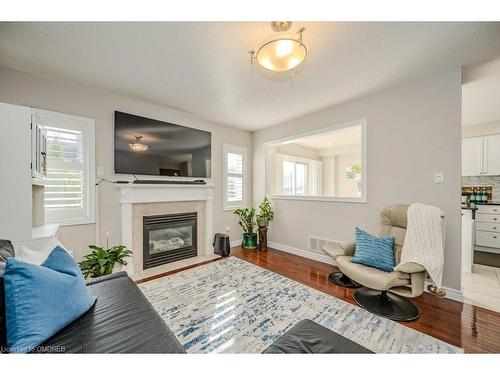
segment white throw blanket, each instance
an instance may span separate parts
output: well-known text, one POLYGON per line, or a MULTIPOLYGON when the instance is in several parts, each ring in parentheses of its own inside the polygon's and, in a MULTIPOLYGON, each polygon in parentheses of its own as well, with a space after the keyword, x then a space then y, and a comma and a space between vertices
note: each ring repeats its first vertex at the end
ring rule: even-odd
POLYGON ((414 203, 408 208, 407 217, 408 221, 406 234, 401 254, 401 262, 394 268, 396 270, 406 263, 412 262, 423 266, 426 270, 434 285, 441 288, 444 260, 444 242, 445 234, 441 208, 430 206, 418 203, 414 203))

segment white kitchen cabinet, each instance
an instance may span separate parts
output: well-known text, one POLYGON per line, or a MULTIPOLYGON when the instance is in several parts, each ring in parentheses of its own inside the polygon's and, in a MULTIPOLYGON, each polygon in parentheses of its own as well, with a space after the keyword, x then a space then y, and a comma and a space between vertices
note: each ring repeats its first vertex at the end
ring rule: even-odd
POLYGON ((482 174, 483 166, 483 137, 474 137, 472 138, 466 138, 462 139, 462 176, 474 176, 482 174))
POLYGON ((500 134, 492 135, 480 137, 462 138, 462 176, 500 175, 500 134))
POLYGON ((475 244, 481 247, 481 251, 496 253, 500 253, 500 205, 478 205, 475 220, 475 225, 476 229, 475 234, 476 239, 475 244))
POLYGON ((484 137, 484 167, 483 174, 488 175, 500 175, 500 134, 496 135, 488 136, 484 137))

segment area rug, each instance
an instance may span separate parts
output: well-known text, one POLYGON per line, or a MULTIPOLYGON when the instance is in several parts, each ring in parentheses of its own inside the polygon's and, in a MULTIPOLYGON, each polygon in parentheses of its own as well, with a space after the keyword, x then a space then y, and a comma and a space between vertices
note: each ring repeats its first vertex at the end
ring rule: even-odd
POLYGON ((300 320, 308 318, 341 335, 377 353, 462 353, 462 349, 387 319, 376 316, 359 307, 237 258, 231 257, 138 285, 188 353, 260 353, 300 320))

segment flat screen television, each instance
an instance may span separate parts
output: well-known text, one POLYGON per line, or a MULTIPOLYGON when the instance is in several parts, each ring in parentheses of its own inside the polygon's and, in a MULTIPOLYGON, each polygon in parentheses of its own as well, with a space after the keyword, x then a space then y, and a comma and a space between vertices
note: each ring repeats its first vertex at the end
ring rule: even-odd
POLYGON ((193 177, 206 178, 211 177, 211 133, 183 126, 116 111, 115 110, 114 157, 114 171, 118 174, 193 177))

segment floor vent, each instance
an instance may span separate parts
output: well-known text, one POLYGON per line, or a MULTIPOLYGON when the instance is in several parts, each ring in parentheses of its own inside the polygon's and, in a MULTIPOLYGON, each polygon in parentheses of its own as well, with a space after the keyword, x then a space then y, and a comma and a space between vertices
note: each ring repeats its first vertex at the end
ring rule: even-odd
POLYGON ((340 246, 342 245, 342 241, 327 239, 311 236, 309 236, 308 247, 308 251, 318 254, 321 254, 325 255, 326 254, 323 249, 324 244, 325 245, 336 246, 340 246))

